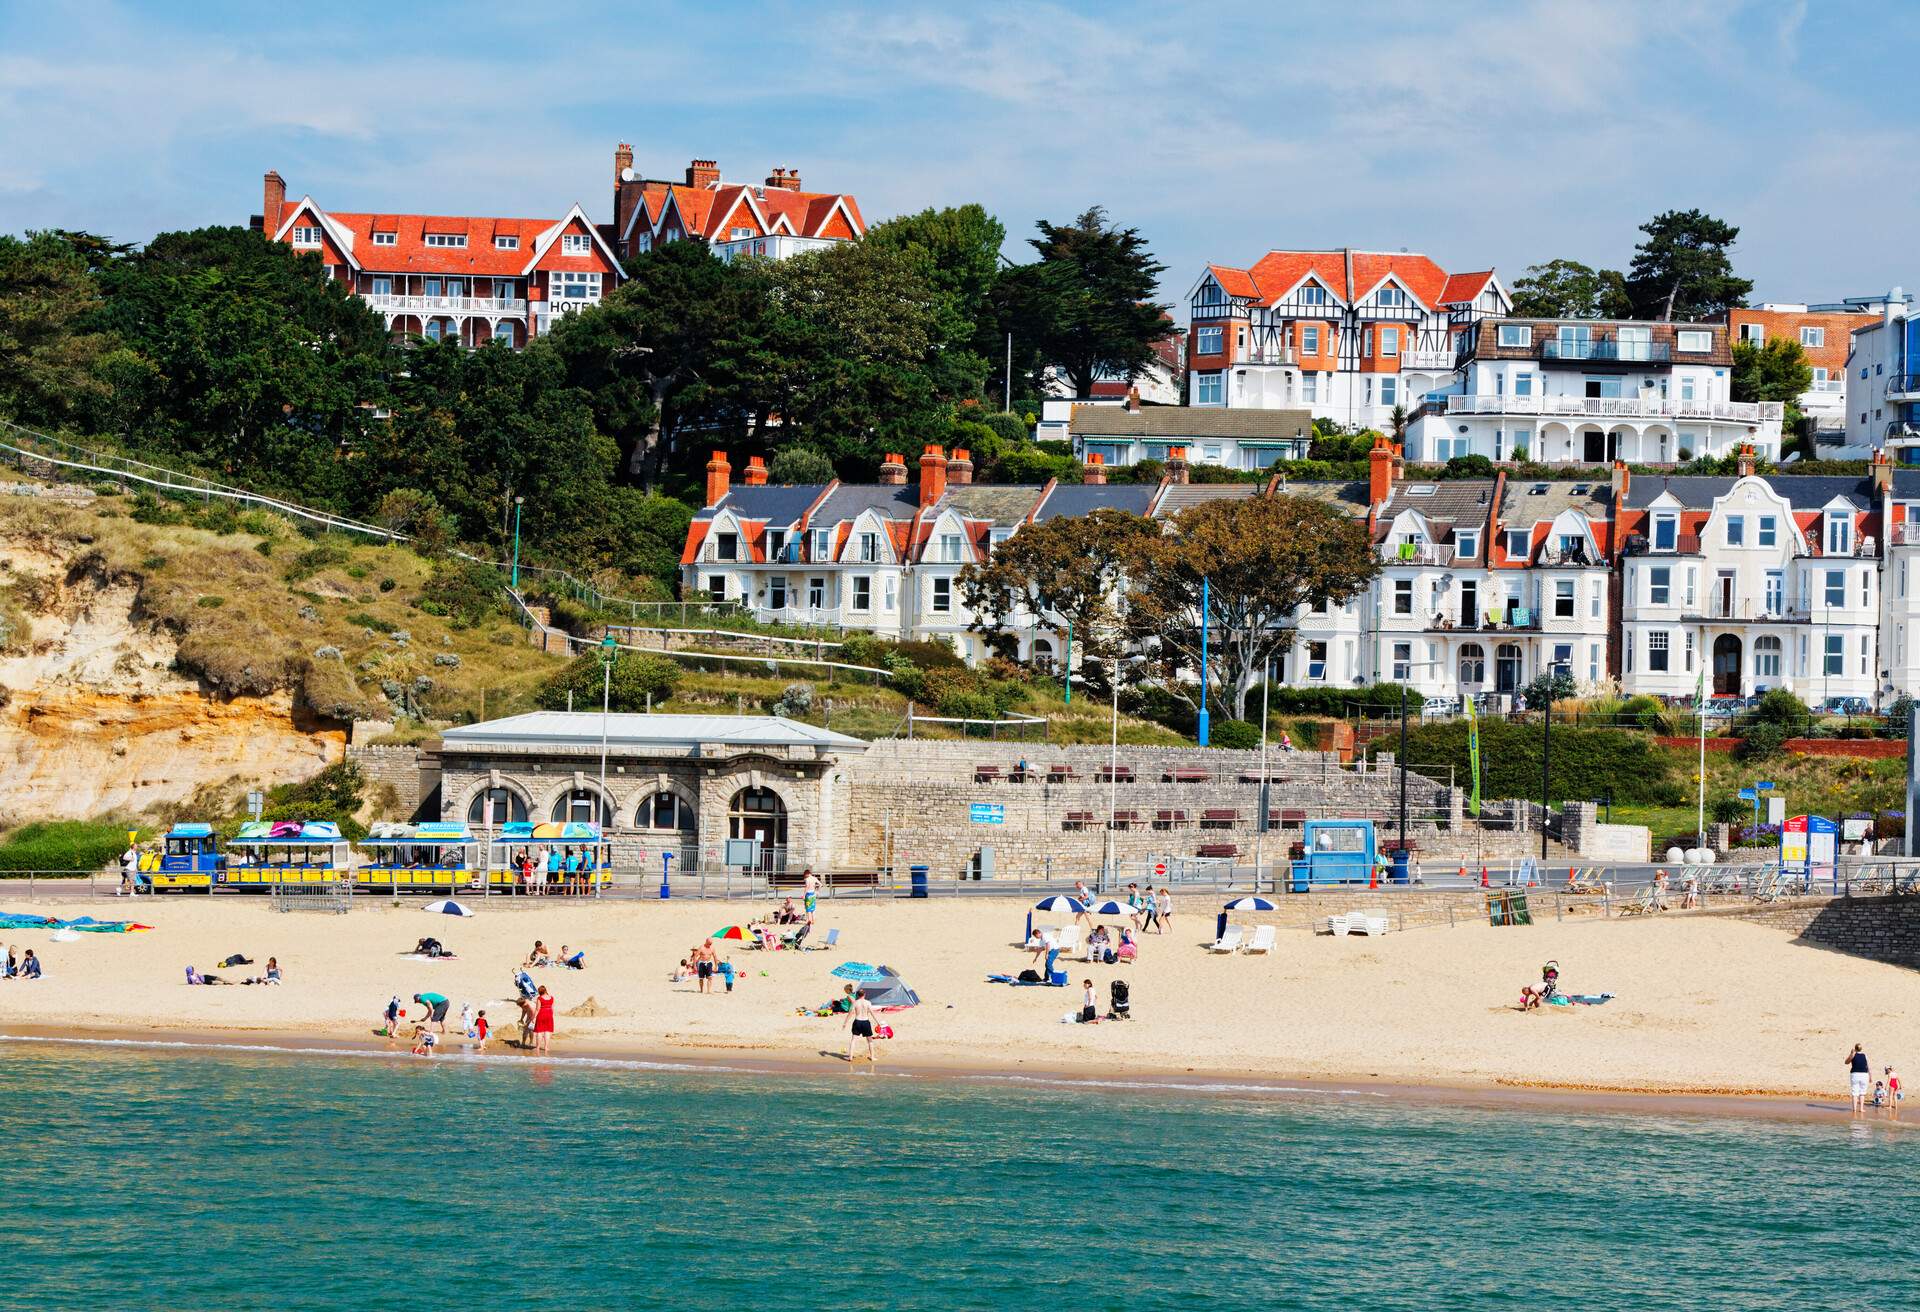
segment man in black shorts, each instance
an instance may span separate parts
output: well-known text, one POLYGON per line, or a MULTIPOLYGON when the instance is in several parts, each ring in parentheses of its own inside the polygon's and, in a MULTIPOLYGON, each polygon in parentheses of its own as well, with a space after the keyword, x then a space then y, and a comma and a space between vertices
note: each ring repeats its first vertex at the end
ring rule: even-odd
POLYGON ((431 992, 414 994, 412 1000, 428 1010, 422 1025, 432 1024, 437 1025, 440 1033, 445 1034, 445 1021, 450 1001, 443 995, 431 992))
POLYGON ((850 1034, 847 1058, 849 1065, 854 1059, 854 1046, 856 1041, 864 1039, 866 1044, 866 1057, 870 1063, 875 1061, 875 1054, 873 1045, 875 1012, 863 989, 856 992, 849 1013, 850 1034))

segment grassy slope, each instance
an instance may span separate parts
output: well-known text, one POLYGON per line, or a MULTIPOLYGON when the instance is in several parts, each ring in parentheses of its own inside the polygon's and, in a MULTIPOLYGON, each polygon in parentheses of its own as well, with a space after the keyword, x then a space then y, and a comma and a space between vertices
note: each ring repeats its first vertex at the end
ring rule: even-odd
MULTIPOLYGON (((1904 761, 1801 757, 1785 753, 1762 762, 1741 762, 1729 754, 1708 752, 1706 802, 1710 824, 1715 800, 1736 797, 1739 790, 1763 779, 1776 783, 1775 795, 1785 799, 1788 815, 1815 814, 1830 816, 1904 808, 1904 761)), ((1648 825, 1657 836, 1692 833, 1697 819, 1697 805, 1692 802, 1682 806, 1614 807, 1615 822, 1648 825)), ((1697 754, 1668 748, 1676 772, 1691 796, 1696 788, 1697 754)), ((1751 803, 1742 802, 1743 814, 1751 816, 1751 803)))

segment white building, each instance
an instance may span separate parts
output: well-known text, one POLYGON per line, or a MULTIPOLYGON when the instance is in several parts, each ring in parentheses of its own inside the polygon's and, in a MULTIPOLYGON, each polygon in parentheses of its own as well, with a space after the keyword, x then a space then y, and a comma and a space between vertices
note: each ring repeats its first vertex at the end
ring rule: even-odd
POLYGON ((1879 320, 1852 332, 1846 368, 1846 445, 1886 451, 1896 464, 1920 464, 1920 317, 1916 317, 1901 290, 1896 287, 1886 300, 1879 320))
POLYGON ((1431 392, 1414 412, 1405 437, 1409 459, 1437 463, 1469 453, 1504 462, 1522 453, 1542 463, 1681 463, 1703 455, 1725 456, 1747 442, 1768 459, 1779 459, 1783 406, 1778 403, 1741 403, 1730 400, 1732 359, 1727 325, 1488 318, 1464 326, 1457 334, 1459 366, 1449 383, 1431 392))

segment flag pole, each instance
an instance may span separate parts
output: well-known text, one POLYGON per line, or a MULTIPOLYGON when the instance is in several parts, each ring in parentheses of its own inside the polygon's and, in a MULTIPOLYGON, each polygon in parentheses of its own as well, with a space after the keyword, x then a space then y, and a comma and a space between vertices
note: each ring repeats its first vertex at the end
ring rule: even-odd
POLYGON ((1701 642, 1695 656, 1702 662, 1698 672, 1696 695, 1696 712, 1698 723, 1697 825, 1697 842, 1703 847, 1706 842, 1706 833, 1704 825, 1704 793, 1706 768, 1704 701, 1706 654, 1704 648, 1705 628, 1701 632, 1701 642))

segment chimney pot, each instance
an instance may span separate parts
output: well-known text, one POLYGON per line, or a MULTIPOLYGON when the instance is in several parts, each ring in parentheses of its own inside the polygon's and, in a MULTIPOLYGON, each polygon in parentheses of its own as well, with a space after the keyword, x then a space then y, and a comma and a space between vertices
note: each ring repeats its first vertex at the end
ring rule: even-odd
POLYGON ((1083 483, 1093 485, 1103 485, 1107 482, 1104 455, 1096 452, 1088 454, 1083 475, 1083 483))
POLYGON ((947 475, 947 460, 943 447, 929 443, 924 449, 920 462, 919 503, 923 509, 937 502, 945 491, 947 475))
POLYGON ((768 472, 763 457, 755 456, 749 458, 743 481, 746 486, 765 486, 768 481, 768 472))
POLYGON ((697 188, 707 188, 719 182, 721 174, 716 161, 709 159, 693 159, 686 172, 686 186, 697 188))
POLYGON ((906 479, 906 468, 904 457, 897 453, 888 453, 884 458, 879 468, 879 481, 882 485, 897 486, 905 485, 906 479))
POLYGON ((1396 451, 1386 436, 1377 434, 1374 443, 1369 452, 1369 501, 1377 508, 1389 499, 1399 471, 1396 451))
POLYGON ((727 494, 729 487, 731 467, 724 451, 715 450, 706 466, 706 506, 717 505, 727 494))
POLYGON ((1190 467, 1185 446, 1171 448, 1170 457, 1167 463, 1167 473, 1171 482, 1178 485, 1188 484, 1190 480, 1190 467))
POLYGON ((263 229, 266 236, 271 239, 280 227, 285 200, 285 183, 276 170, 268 170, 264 176, 263 201, 263 229))
POLYGON ((970 458, 970 452, 964 448, 956 448, 952 452, 947 464, 947 478, 950 486, 969 486, 973 480, 973 465, 970 458))

